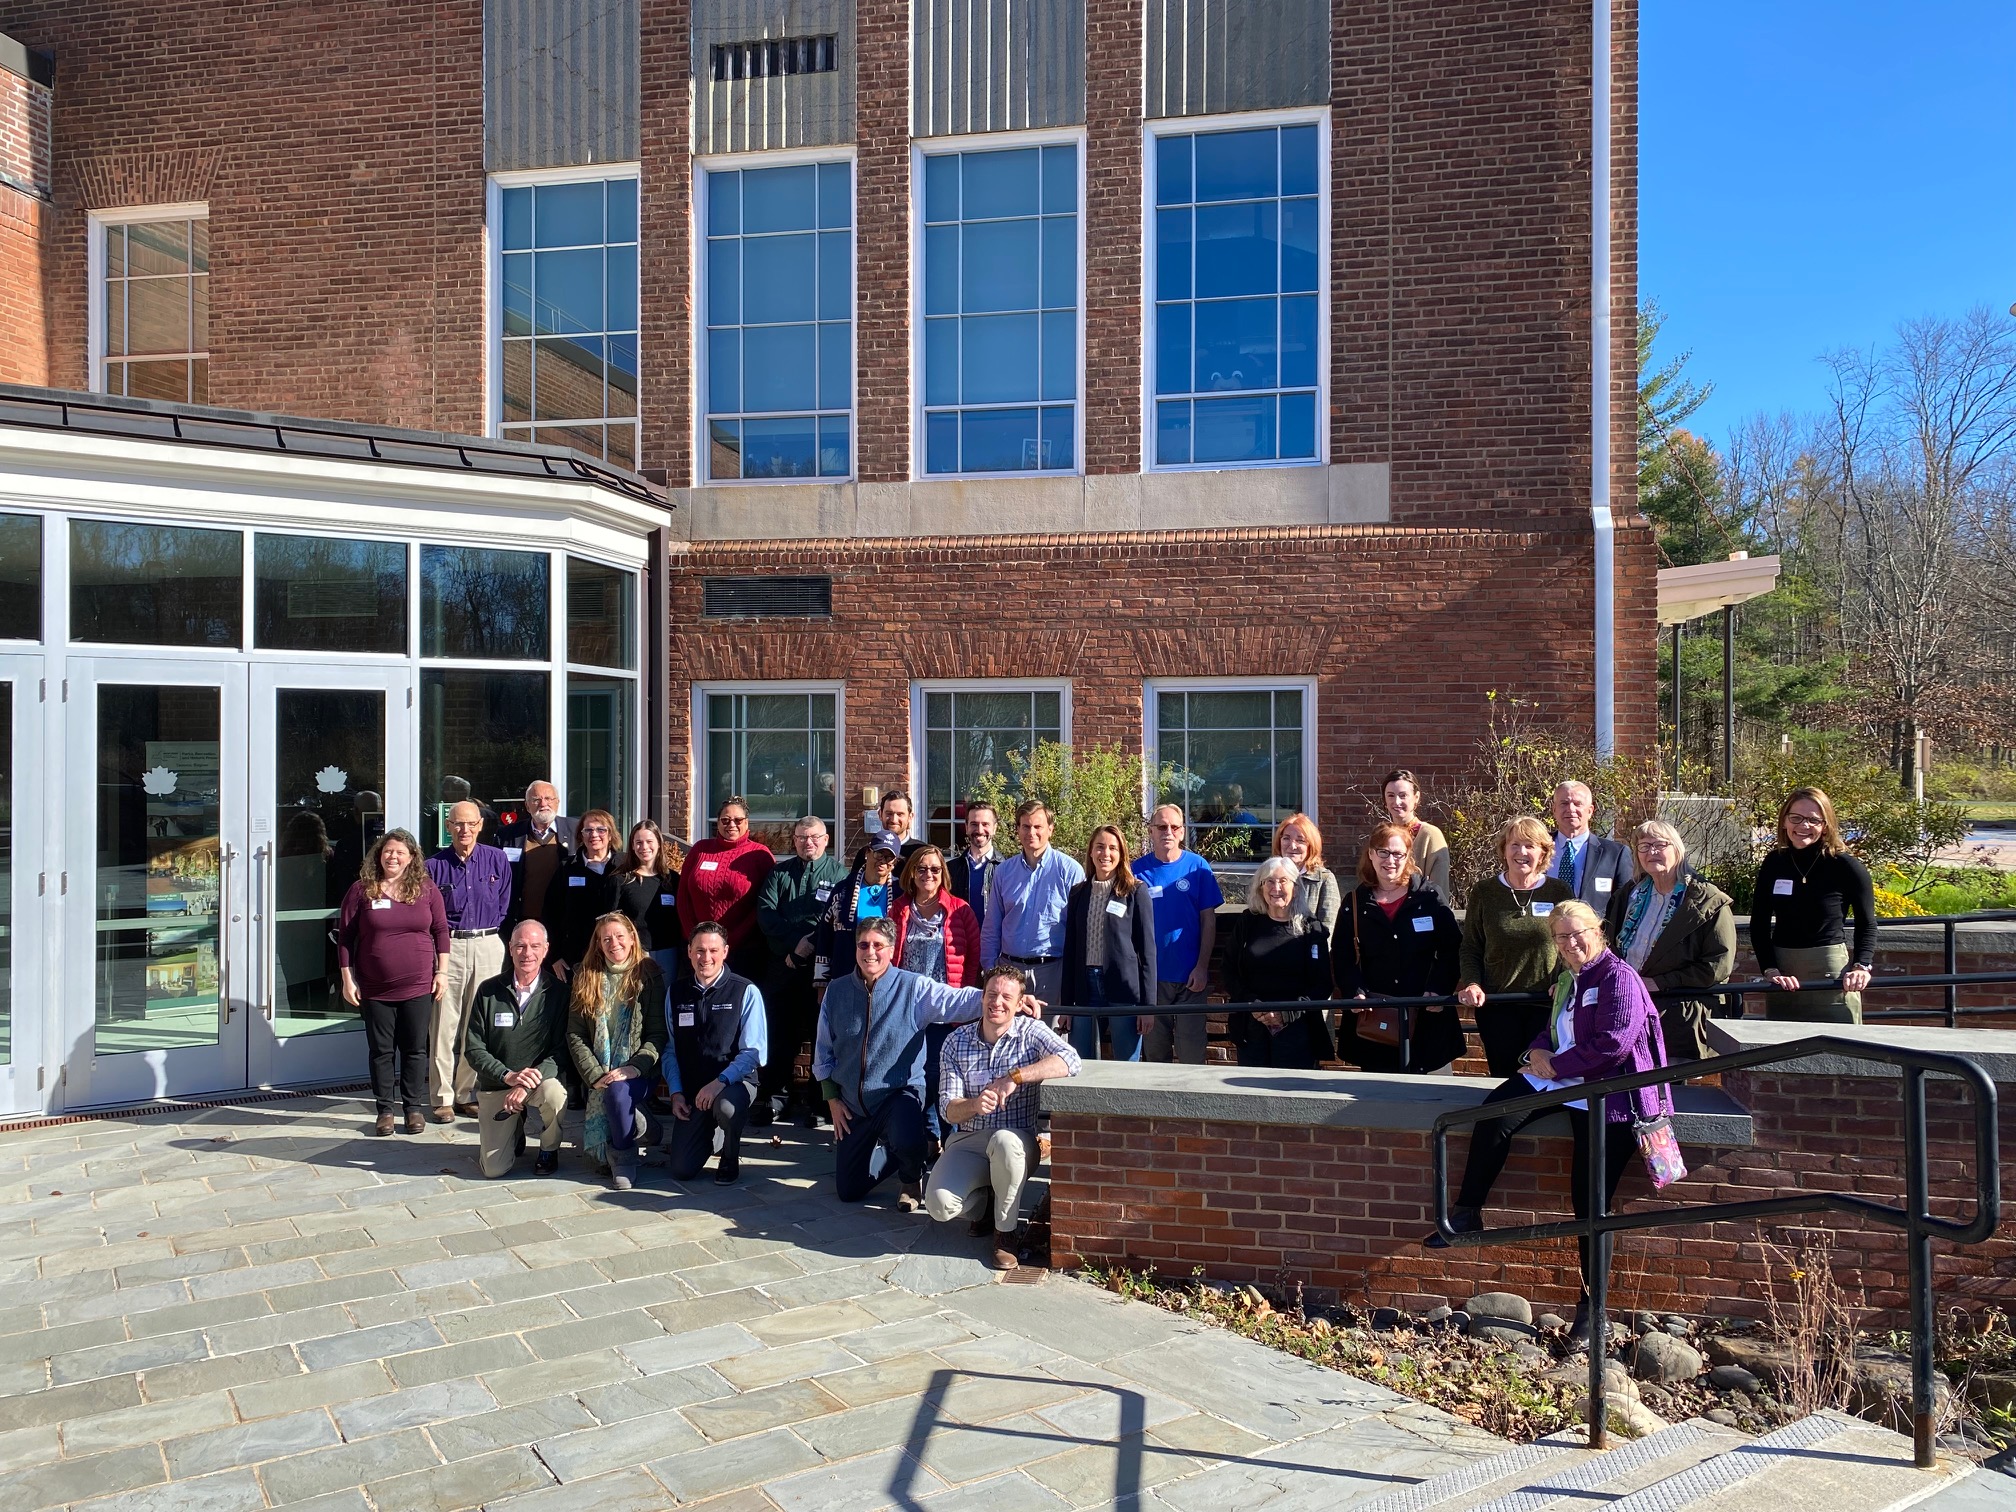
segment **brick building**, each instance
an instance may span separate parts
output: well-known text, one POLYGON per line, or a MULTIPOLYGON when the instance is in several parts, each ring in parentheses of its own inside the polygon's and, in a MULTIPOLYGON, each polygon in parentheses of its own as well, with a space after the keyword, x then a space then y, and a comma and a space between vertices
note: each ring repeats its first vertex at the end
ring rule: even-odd
POLYGON ((1447 779, 1465 764, 1492 688, 1535 695, 1564 723, 1625 745, 1650 745, 1653 716, 1653 546, 1634 505, 1635 6, 1630 3, 1284 0, 462 0, 267 6, 181 0, 0 0, 0 339, 0 380, 572 446, 660 482, 674 507, 662 569, 662 678, 646 679, 633 804, 692 834, 720 794, 742 790, 770 822, 810 808, 855 831, 863 786, 912 785, 941 835, 976 772, 1040 734, 1148 749, 1202 819, 1295 810, 1354 832, 1359 791, 1394 763, 1447 779))

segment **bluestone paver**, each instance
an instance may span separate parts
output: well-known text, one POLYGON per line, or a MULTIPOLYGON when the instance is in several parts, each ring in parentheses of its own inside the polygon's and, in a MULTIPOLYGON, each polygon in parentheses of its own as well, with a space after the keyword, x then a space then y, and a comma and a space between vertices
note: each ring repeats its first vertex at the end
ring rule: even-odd
POLYGON ((248 1466, 337 1444, 341 1437, 327 1410, 315 1409, 283 1417, 267 1419, 167 1441, 163 1446, 171 1476, 180 1479, 202 1476, 236 1466, 248 1466))

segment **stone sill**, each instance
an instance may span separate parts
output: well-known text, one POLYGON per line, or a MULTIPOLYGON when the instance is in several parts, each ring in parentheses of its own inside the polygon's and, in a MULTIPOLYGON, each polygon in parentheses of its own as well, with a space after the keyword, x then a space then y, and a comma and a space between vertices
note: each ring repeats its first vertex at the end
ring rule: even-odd
MULTIPOLYGON (((1359 1072, 1299 1071, 1101 1061, 1086 1062, 1079 1077, 1041 1083, 1042 1108, 1054 1114, 1428 1132, 1441 1112, 1478 1106, 1496 1083, 1477 1077, 1379 1075, 1359 1072)), ((1753 1144, 1752 1117, 1719 1089, 1692 1085, 1675 1088, 1676 1132, 1683 1145, 1738 1149, 1753 1144)), ((1566 1117, 1557 1113, 1527 1132, 1567 1137, 1566 1117)))
MULTIPOLYGON (((1965 1055, 1979 1063, 1997 1084, 2016 1084, 2016 1031, 2003 1030, 1906 1026, 1889 1023, 1864 1026, 1778 1022, 1747 1018, 1739 1020, 1711 1020, 1707 1029, 1711 1048, 1723 1054, 1790 1044, 1805 1038, 1827 1035, 1873 1045, 1927 1052, 1965 1055)), ((1865 1078, 1899 1078, 1902 1070, 1892 1065, 1835 1054, 1823 1054, 1737 1074, 1764 1075, 1810 1075, 1865 1078)))

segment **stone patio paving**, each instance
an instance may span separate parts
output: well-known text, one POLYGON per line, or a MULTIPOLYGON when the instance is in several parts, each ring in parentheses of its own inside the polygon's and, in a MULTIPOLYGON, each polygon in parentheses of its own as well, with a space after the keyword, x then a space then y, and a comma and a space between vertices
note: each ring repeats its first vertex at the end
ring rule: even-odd
POLYGON ((982 1266, 962 1224, 935 1226, 884 1201, 847 1209, 832 1198, 825 1137, 784 1129, 780 1146, 751 1134, 740 1187, 680 1186, 649 1163, 639 1190, 617 1195, 588 1180, 572 1144, 560 1177, 479 1182, 467 1123, 412 1138, 372 1139, 356 1100, 309 1098, 0 1134, 0 1508, 149 1512, 277 1507, 632 1512, 697 1504, 725 1512, 1155 1507, 1191 1512, 1336 1507, 1502 1448, 1490 1435, 1378 1388, 1060 1277, 1009 1285, 982 1266))

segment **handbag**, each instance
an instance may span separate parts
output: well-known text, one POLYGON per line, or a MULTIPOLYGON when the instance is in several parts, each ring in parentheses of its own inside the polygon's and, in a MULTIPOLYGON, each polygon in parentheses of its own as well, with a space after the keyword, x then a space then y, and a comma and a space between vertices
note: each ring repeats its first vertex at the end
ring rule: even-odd
MULTIPOLYGON (((1640 1152, 1655 1189, 1663 1188, 1685 1177, 1688 1172, 1670 1116, 1663 1114, 1650 1120, 1634 1116, 1633 1128, 1640 1152)), ((1655 1007, 1648 1015, 1645 1033, 1661 1067, 1669 1065, 1659 1013, 1655 1007)))
MULTIPOLYGON (((1351 1009, 1356 1036, 1366 1043, 1397 1049, 1401 1042, 1401 1010, 1373 1008, 1363 1012, 1351 1009)), ((1351 910, 1353 931, 1354 961, 1362 978, 1362 953, 1359 911, 1354 893, 1351 910)))

